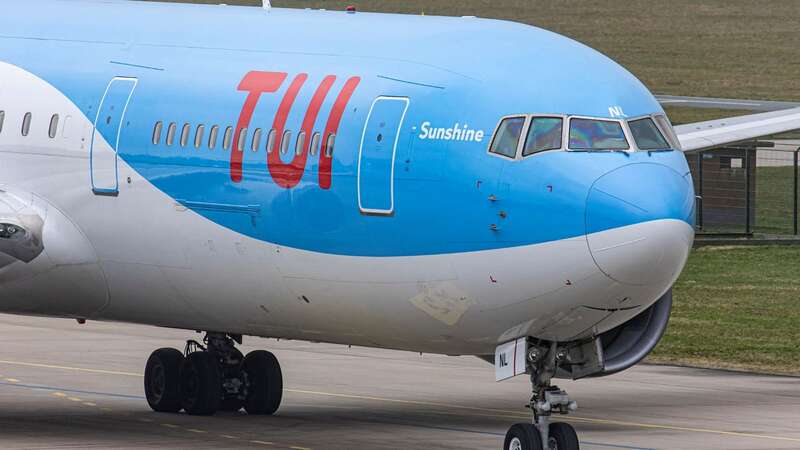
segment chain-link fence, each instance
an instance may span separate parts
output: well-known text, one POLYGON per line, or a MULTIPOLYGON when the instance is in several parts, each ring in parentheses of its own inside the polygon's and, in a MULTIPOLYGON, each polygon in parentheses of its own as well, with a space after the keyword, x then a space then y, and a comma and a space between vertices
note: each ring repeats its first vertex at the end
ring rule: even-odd
POLYGON ((693 176, 697 198, 697 226, 699 234, 751 235, 757 234, 779 236, 798 235, 798 155, 800 151, 800 136, 794 134, 768 140, 762 140, 694 153, 686 154, 693 176))

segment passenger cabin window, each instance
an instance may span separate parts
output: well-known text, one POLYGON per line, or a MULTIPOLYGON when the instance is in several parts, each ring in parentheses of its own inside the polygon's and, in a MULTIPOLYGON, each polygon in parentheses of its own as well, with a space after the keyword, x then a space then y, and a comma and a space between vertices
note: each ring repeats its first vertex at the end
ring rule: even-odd
POLYGON ((52 139, 56 137, 57 133, 58 126, 59 120, 59 116, 58 114, 54 114, 51 118, 51 119, 48 132, 48 136, 52 139))
POLYGON ((5 113, 4 111, 0 111, 0 133, 2 133, 4 122, 5 117, 5 113))
POLYGON ((327 139, 325 146, 325 157, 328 158, 332 158, 333 152, 334 152, 336 136, 335 134, 330 134, 327 139))
POLYGON ((196 149, 198 149, 202 146, 204 137, 205 130, 205 126, 201 124, 197 126, 196 131, 194 145, 196 149))
POLYGON ((563 119, 555 117, 534 117, 531 122, 523 151, 523 157, 531 155, 543 151, 559 149, 562 147, 563 126, 563 119))
POLYGON ((232 137, 233 135, 233 128, 229 126, 229 127, 226 128, 223 138, 223 150, 229 150, 231 146, 232 137))
POLYGON ((164 122, 160 121, 155 124, 153 134, 152 141, 153 145, 157 145, 160 143, 163 127, 163 123, 164 122))
POLYGON ((273 128, 269 133, 267 139, 267 144, 266 149, 267 153, 272 153, 274 150, 275 143, 276 137, 276 132, 273 128))
POLYGON ((302 130, 298 135, 296 143, 295 154, 298 156, 302 154, 304 150, 306 133, 302 130))
POLYGON ((166 145, 168 146, 172 146, 174 142, 177 127, 176 123, 172 122, 168 127, 166 139, 166 145))
POLYGON ((32 113, 29 112, 24 115, 22 126, 22 131, 21 129, 22 136, 28 136, 30 129, 32 118, 32 113))
POLYGON ((219 130, 219 126, 215 125, 213 125, 210 131, 208 144, 208 148, 212 150, 216 148, 219 130))
POLYGON ((503 119, 496 132, 490 147, 490 152, 510 158, 515 158, 521 135, 526 119, 525 117, 512 117, 503 119))
POLYGON ((633 139, 640 150, 646 150, 650 151, 657 150, 666 150, 670 149, 670 145, 658 129, 652 119, 648 118, 629 121, 629 125, 633 139))
POLYGON ((291 137, 291 131, 285 131, 282 138, 280 153, 283 155, 287 154, 290 145, 291 137))
POLYGON ((191 127, 189 123, 185 123, 182 128, 180 143, 181 147, 186 147, 188 143, 191 131, 191 127))
POLYGON ((254 131, 254 133, 251 145, 251 151, 254 152, 258 152, 258 149, 259 151, 263 131, 259 128, 254 131))
POLYGON ((317 133, 314 133, 311 140, 310 151, 310 155, 312 156, 316 156, 318 150, 321 137, 320 132, 315 132, 317 133))
POLYGON ((625 136, 622 126, 619 122, 604 120, 574 118, 570 120, 569 141, 569 148, 572 150, 584 150, 588 151, 599 150, 628 150, 630 147, 625 136))
POLYGON ((243 152, 248 131, 248 129, 247 128, 243 128, 239 130, 239 132, 236 151, 243 152))

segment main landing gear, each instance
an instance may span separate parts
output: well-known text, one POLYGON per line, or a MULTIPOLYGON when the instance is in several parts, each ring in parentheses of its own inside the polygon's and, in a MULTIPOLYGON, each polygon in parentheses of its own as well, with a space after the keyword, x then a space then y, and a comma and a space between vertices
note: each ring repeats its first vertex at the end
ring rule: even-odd
POLYGON ((558 349, 556 344, 552 344, 548 350, 537 347, 530 347, 527 356, 527 363, 530 371, 533 394, 527 407, 532 411, 533 417, 532 424, 522 423, 513 425, 507 432, 504 444, 504 450, 579 450, 579 443, 576 432, 571 425, 564 423, 551 423, 550 419, 553 412, 565 415, 577 409, 577 403, 570 400, 566 392, 555 386, 551 386, 551 379, 555 375, 558 365, 565 361, 568 356, 565 352, 558 349))
POLYGON ((212 415, 219 411, 238 411, 243 408, 250 415, 270 415, 276 412, 281 403, 283 387, 280 364, 272 353, 264 351, 252 351, 246 357, 234 347, 236 343, 241 344, 241 336, 221 333, 207 333, 202 344, 195 341, 188 341, 184 352, 170 348, 158 349, 151 354, 146 365, 144 383, 146 398, 153 411, 176 413, 182 410, 191 415, 212 415))

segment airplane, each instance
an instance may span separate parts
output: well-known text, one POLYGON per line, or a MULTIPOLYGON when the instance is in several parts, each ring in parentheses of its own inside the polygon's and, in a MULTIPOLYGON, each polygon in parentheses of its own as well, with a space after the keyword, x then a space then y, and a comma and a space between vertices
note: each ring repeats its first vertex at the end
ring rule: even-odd
POLYGON ((144 389, 154 412, 210 415, 223 410, 270 416, 281 406, 283 380, 279 361, 266 350, 243 355, 236 347, 248 335, 453 355, 474 355, 494 364, 497 381, 526 374, 531 380, 531 422, 510 427, 503 445, 508 450, 580 448, 574 427, 551 419, 576 410, 577 403, 553 381, 608 376, 638 364, 657 344, 668 322, 674 284, 693 246, 695 193, 684 153, 800 128, 800 108, 673 127, 658 101, 636 77, 601 53, 556 33, 517 23, 471 17, 438 17, 313 10, 158 3, 118 0, 7 0, 0 23, 0 313, 141 324, 205 332, 202 342, 189 340, 183 349, 156 349, 146 362, 144 389))

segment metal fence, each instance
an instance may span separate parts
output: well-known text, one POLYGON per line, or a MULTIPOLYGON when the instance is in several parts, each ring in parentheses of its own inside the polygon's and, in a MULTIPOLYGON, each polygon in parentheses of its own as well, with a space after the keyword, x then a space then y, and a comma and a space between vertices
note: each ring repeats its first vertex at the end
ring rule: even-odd
POLYGON ((767 236, 779 236, 798 235, 798 196, 800 192, 798 185, 798 156, 800 152, 800 138, 795 135, 771 140, 762 140, 694 153, 686 154, 693 177, 697 196, 696 221, 699 234, 752 236, 756 234, 767 236))

